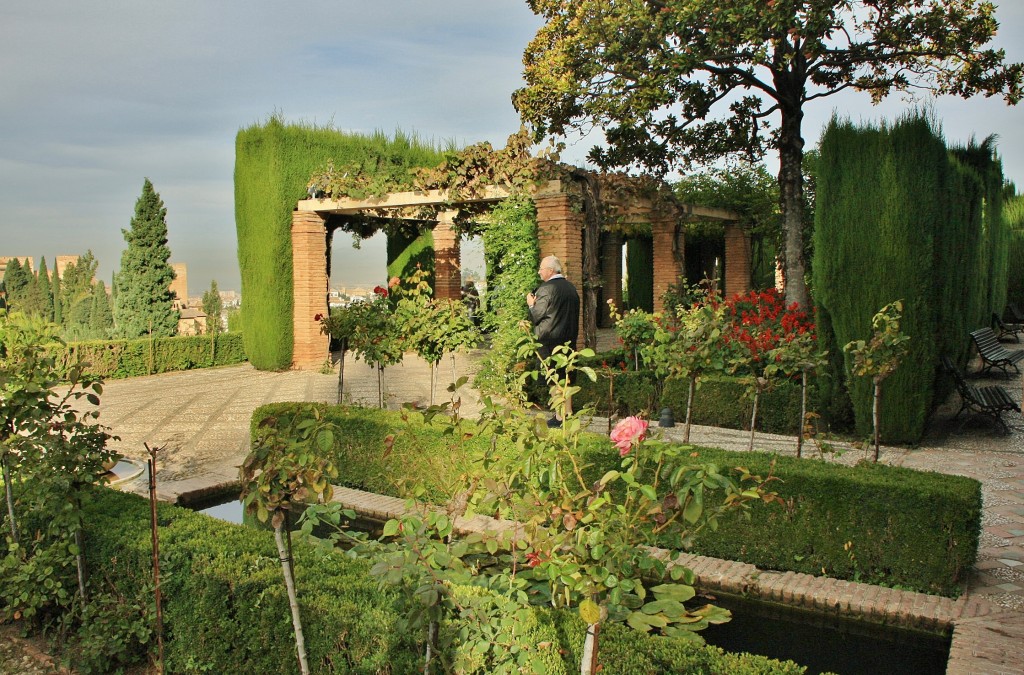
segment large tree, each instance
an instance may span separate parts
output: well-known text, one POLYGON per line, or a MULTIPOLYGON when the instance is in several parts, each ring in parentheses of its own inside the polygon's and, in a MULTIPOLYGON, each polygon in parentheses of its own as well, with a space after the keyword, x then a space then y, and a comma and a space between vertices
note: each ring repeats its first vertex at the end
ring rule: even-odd
POLYGON ((114 319, 118 334, 129 339, 147 335, 152 331, 153 336, 172 336, 176 331, 178 315, 173 306, 173 295, 169 286, 175 275, 169 263, 168 231, 166 221, 166 208, 151 182, 146 178, 129 229, 122 231, 128 246, 122 254, 120 269, 115 278, 117 291, 114 309, 114 319))
POLYGON ((564 135, 596 126, 604 130, 606 145, 591 151, 591 159, 601 167, 639 167, 659 175, 738 152, 757 159, 770 149, 778 152, 787 301, 807 305, 802 229, 804 200, 801 165, 805 147, 801 128, 804 104, 849 88, 868 92, 876 103, 891 93, 924 91, 965 97, 1000 94, 1012 105, 1020 100, 1024 64, 1006 64, 1004 51, 986 48, 997 29, 994 4, 983 0, 584 0, 526 0, 546 22, 524 52, 526 86, 512 97, 522 117, 542 134, 564 135))

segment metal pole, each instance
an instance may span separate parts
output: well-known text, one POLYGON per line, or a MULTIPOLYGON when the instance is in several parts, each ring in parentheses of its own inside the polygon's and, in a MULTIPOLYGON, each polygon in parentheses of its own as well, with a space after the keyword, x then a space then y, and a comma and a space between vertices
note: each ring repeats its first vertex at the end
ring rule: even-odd
POLYGON ((158 531, 157 514, 156 481, 156 454, 161 448, 150 448, 147 443, 143 443, 150 455, 148 462, 149 472, 148 482, 151 511, 152 557, 155 593, 156 620, 157 626, 156 630, 158 651, 157 673, 162 675, 164 664, 163 629, 162 614, 162 604, 160 584, 158 531))

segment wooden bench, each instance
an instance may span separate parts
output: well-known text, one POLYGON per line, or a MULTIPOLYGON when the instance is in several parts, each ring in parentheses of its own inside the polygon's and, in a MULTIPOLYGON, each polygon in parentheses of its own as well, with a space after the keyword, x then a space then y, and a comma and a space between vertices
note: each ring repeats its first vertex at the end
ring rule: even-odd
POLYGON ((997 339, 1001 340, 1004 337, 1009 336, 1013 338, 1015 342, 1020 343, 1019 334, 1024 331, 1024 325, 1017 323, 1012 323, 1004 322, 1002 318, 996 313, 992 313, 992 328, 997 334, 997 339))
POLYGON ((1009 375, 1008 368, 1013 367, 1016 372, 1021 373, 1016 364, 1024 358, 1024 351, 1018 350, 1009 350, 1000 344, 994 331, 990 328, 981 328, 970 333, 972 339, 983 362, 983 367, 979 372, 984 373, 995 367, 1001 369, 1005 376, 1009 375))
POLYGON ((953 377, 957 391, 961 399, 961 406, 954 418, 958 417, 965 409, 980 413, 989 417, 996 421, 1006 433, 1010 433, 1010 428, 1002 418, 1002 413, 1008 411, 1021 412, 1021 408, 1001 385, 977 386, 970 384, 947 357, 943 355, 942 360, 943 368, 953 377))

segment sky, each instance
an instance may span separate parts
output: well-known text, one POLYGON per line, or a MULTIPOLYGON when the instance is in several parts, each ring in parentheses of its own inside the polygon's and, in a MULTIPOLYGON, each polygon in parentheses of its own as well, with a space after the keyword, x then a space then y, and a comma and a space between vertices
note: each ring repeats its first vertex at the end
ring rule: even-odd
MULTIPOLYGON (((172 261, 187 264, 190 296, 200 295, 215 279, 222 290, 240 290, 233 204, 234 143, 237 132, 279 113, 284 119, 362 133, 402 130, 439 143, 489 141, 499 148, 520 124, 509 95, 522 84, 522 51, 542 23, 522 0, 399 0, 355 1, 205 0, 5 0, 0 6, 0 254, 48 258, 92 250, 99 262, 98 276, 109 284, 126 244, 121 230, 128 227, 145 178, 150 178, 166 207, 172 261)), ((961 142, 996 134, 1006 176, 1024 193, 1024 105, 1011 109, 1000 98, 961 100, 946 96, 931 103, 949 142, 961 142)), ((864 94, 844 93, 807 105, 803 136, 811 148, 834 111, 857 122, 892 119, 913 105, 896 97, 875 108, 864 94)), ((334 244, 332 286, 344 281, 359 284, 383 281, 383 249, 378 240, 352 250, 349 237, 337 236, 334 244)), ((1024 2, 999 0, 997 45, 1007 50, 1007 60, 1024 62, 1024 2)), ((571 145, 564 159, 581 164, 593 138, 571 145)))

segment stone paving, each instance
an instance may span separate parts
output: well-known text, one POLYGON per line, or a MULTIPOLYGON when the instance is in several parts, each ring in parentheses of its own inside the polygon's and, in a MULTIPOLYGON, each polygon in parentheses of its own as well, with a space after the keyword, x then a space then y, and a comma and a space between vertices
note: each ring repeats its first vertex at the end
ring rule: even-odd
MULTIPOLYGON (((1024 673, 1024 419, 1016 413, 1005 416, 1012 432, 1004 435, 987 419, 967 415, 951 419, 960 403, 954 393, 951 402, 935 413, 920 448, 883 447, 881 462, 973 477, 983 484, 984 512, 979 557, 966 594, 953 605, 954 638, 947 673, 1024 673)), ((161 498, 170 501, 236 480, 237 467, 248 451, 250 415, 261 404, 282 401, 337 401, 338 374, 301 371, 260 372, 246 365, 109 381, 103 392, 100 421, 121 438, 111 445, 125 456, 143 461, 147 456, 144 444, 159 448, 158 479, 161 498)), ((391 409, 406 401, 429 402, 429 370, 426 364, 409 354, 403 365, 387 369, 384 390, 391 409)), ((377 406, 377 372, 350 358, 345 365, 345 402, 377 406)), ((742 450, 748 448, 749 432, 695 425, 690 440, 695 444, 742 450)), ((810 604, 824 604, 827 593, 820 581, 792 577, 781 583, 773 581, 768 593, 790 594, 810 591, 810 604)), ((448 383, 453 375, 472 374, 480 353, 472 353, 442 364, 437 382, 448 383)), ((795 455, 795 438, 757 433, 755 448, 795 455)), ((478 396, 468 385, 460 390, 463 416, 472 417, 481 409, 478 396)), ((842 455, 827 455, 826 460, 852 464, 868 456, 868 451, 839 445, 842 455)), ((1020 400, 1022 380, 1018 377, 995 379, 1020 400)), ((593 431, 607 431, 608 420, 594 419, 593 431)), ((683 430, 679 427, 663 430, 667 437, 679 438, 683 430)), ((446 384, 437 384, 437 401, 447 397, 446 384)), ((134 481, 128 488, 143 491, 146 481, 134 481)), ((804 453, 816 454, 815 446, 805 446, 804 453)))

